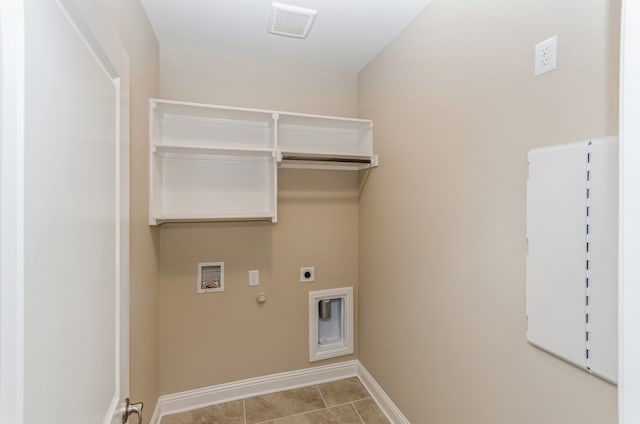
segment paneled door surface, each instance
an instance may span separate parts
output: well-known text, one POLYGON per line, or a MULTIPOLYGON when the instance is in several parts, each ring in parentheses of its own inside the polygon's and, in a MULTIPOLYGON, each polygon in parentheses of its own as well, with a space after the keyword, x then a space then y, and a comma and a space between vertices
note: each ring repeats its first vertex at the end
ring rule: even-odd
POLYGON ((13 317, 18 323, 13 341, 3 332, 3 339, 17 343, 14 362, 18 370, 14 376, 15 398, 6 411, 15 423, 122 423, 122 414, 128 393, 128 60, 117 36, 109 32, 99 1, 8 0, 14 7, 6 7, 21 25, 16 25, 14 41, 4 38, 17 52, 11 62, 3 62, 3 70, 22 68, 16 75, 15 106, 16 139, 14 152, 17 165, 12 169, 15 192, 3 196, 2 201, 15 201, 15 216, 3 215, 3 226, 14 220, 15 285, 17 294, 13 317))

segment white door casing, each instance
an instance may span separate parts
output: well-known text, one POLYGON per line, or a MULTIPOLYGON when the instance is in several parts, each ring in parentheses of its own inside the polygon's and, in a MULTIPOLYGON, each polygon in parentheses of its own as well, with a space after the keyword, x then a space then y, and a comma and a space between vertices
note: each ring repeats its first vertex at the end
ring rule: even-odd
POLYGON ((24 67, 23 54, 24 50, 22 24, 22 0, 0 0, 0 171, 0 243, 0 423, 23 423, 23 317, 22 313, 23 297, 23 269, 22 240, 23 231, 22 208, 22 196, 23 190, 21 177, 23 170, 23 71, 24 67))
MULTIPOLYGON (((3 416, 17 423, 121 423, 121 410, 128 393, 128 185, 128 58, 99 3, 87 1, 3 0, 15 13, 15 42, 11 47, 19 50, 10 61, 2 63, 3 77, 6 69, 23 68, 23 87, 15 90, 15 117, 3 108, 1 117, 10 119, 15 130, 13 139, 3 136, 2 154, 9 151, 18 162, 2 178, 2 184, 15 187, 14 193, 3 191, 2 228, 15 228, 13 235, 2 251, 3 264, 14 254, 17 258, 12 281, 6 281, 3 271, 2 295, 9 294, 17 301, 12 316, 17 325, 13 326, 15 337, 5 343, 5 328, 2 332, 2 349, 14 353, 13 363, 3 360, 2 366, 16 366, 14 383, 2 377, 3 386, 13 384, 15 396, 2 392, 3 416), (5 201, 12 201, 16 204, 5 214, 5 201)), ((3 51, 6 46, 3 26, 3 51)), ((7 99, 3 90, 3 106, 7 99)))

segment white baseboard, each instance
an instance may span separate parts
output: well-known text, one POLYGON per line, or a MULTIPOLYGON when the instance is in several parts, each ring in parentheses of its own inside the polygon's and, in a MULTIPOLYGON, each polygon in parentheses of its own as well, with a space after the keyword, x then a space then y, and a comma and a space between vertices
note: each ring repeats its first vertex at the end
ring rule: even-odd
POLYGON ((243 380, 172 394, 160 396, 150 422, 152 424, 160 424, 160 419, 164 416, 254 396, 302 387, 357 376, 370 393, 392 424, 410 424, 409 422, 359 361, 353 360, 338 363, 243 380))
POLYGON ((162 396, 158 399, 158 403, 150 424, 158 424, 162 416, 168 415, 244 398, 285 390, 312 385, 324 382, 356 376, 360 362, 353 360, 322 366, 275 374, 228 383, 162 396))
POLYGON ((358 360, 358 377, 370 394, 373 399, 384 413, 392 424, 410 424, 409 420, 404 415, 382 388, 371 375, 362 364, 358 360))
POLYGON ((160 412, 161 408, 160 403, 160 399, 157 400, 159 401, 157 401, 150 420, 150 424, 159 424, 161 419, 160 412))

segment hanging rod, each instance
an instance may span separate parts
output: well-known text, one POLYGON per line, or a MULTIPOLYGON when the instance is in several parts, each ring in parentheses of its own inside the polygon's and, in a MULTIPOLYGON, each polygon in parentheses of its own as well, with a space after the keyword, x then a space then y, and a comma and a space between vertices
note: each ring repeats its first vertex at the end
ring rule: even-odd
POLYGON ((351 163, 367 164, 371 164, 373 161, 369 158, 365 159, 359 158, 333 157, 317 157, 293 156, 283 155, 281 160, 300 161, 305 161, 328 162, 351 163))

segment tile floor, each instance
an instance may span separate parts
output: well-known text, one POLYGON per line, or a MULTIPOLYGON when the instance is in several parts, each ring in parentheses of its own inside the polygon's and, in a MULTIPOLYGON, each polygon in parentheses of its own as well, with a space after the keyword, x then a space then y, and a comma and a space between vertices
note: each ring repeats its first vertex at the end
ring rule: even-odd
POLYGON ((388 424, 389 422, 357 378, 353 377, 347 379, 244 399, 163 417, 160 424, 388 424))

